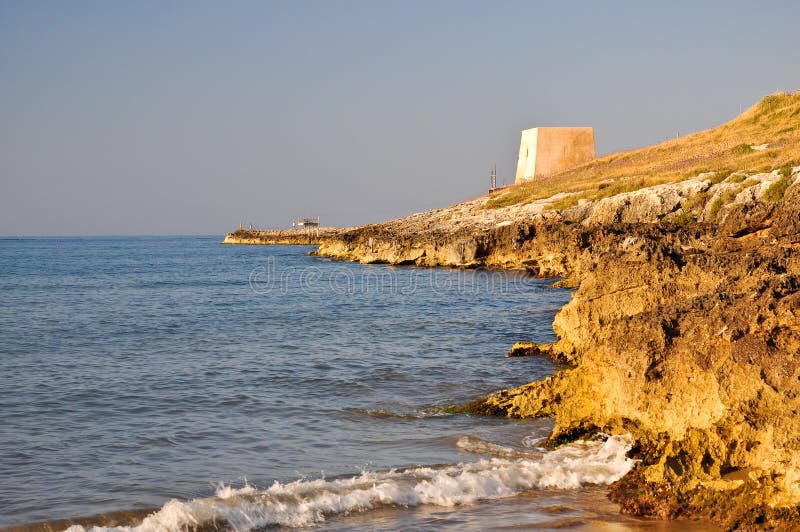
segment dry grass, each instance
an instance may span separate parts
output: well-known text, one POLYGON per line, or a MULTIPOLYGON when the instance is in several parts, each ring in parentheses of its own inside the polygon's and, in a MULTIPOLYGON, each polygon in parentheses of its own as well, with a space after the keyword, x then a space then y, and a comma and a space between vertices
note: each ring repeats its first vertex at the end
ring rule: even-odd
POLYGON ((485 208, 497 208, 546 198, 560 192, 572 192, 576 194, 561 200, 553 208, 563 208, 575 204, 581 199, 596 199, 657 184, 676 182, 706 172, 715 172, 713 181, 721 181, 735 171, 754 173, 787 167, 800 161, 800 92, 791 94, 779 93, 767 96, 734 120, 720 126, 649 147, 609 155, 563 173, 513 186, 491 194, 485 208), (768 143, 766 150, 755 150, 749 147, 768 143))

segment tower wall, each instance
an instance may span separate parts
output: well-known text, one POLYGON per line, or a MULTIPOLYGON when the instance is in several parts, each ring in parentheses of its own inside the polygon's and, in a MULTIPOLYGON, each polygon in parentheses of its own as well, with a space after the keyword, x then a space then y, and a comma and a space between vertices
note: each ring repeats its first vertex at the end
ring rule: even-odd
POLYGON ((589 127, 540 127, 522 131, 516 177, 515 182, 519 182, 552 175, 589 161, 595 159, 595 150, 593 128, 589 127))

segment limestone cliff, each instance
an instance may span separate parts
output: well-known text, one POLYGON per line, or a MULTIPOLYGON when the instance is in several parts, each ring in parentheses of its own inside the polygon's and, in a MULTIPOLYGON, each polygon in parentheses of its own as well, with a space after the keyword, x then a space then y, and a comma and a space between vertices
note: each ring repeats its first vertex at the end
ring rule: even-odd
MULTIPOLYGON (((554 416, 553 445, 596 432, 633 434, 638 467, 615 485, 611 495, 626 512, 670 518, 685 515, 707 515, 734 529, 800 529, 800 203, 800 93, 770 95, 737 118, 718 127, 650 147, 606 156, 564 173, 511 187, 449 207, 379 224, 332 231, 317 239, 319 255, 364 262, 434 266, 523 268, 538 276, 559 277, 558 286, 576 287, 571 302, 561 309, 552 324, 559 340, 546 346, 518 345, 510 353, 551 356, 565 368, 545 380, 493 394, 463 408, 474 412, 517 417, 554 416)), ((247 243, 289 243, 281 232, 229 235, 232 241, 247 243)))
POLYGON ((540 276, 564 276, 561 285, 579 286, 553 323, 559 340, 542 351, 570 365, 547 379, 491 395, 472 408, 479 412, 518 417, 553 416, 556 424, 550 440, 555 443, 599 431, 634 435, 639 466, 616 486, 612 495, 627 512, 665 517, 706 514, 733 527, 790 526, 800 515, 800 422, 800 167, 718 179, 711 173, 668 185, 659 185, 557 210, 546 209, 560 198, 488 211, 484 198, 390 222, 348 230, 322 242, 317 253, 339 259, 400 264, 525 268, 540 276), (776 183, 781 183, 783 197, 775 197, 776 183))
POLYGON ((335 228, 326 227, 310 229, 297 228, 282 230, 239 229, 226 235, 221 244, 244 245, 317 245, 326 240, 348 230, 348 228, 335 228))

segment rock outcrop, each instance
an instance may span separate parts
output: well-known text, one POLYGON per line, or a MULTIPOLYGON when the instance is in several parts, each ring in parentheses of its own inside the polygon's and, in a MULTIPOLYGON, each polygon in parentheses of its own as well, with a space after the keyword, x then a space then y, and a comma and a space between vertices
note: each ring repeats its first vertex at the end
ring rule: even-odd
POLYGON ((564 218, 570 221, 579 221, 585 225, 607 225, 617 223, 633 224, 638 223, 656 223, 667 215, 680 209, 687 198, 694 196, 709 189, 712 184, 710 180, 704 180, 702 175, 695 179, 673 184, 659 185, 626 193, 618 194, 602 200, 577 206, 564 211, 564 218))
POLYGON ((326 228, 297 228, 280 230, 239 229, 226 235, 221 244, 244 245, 317 245, 326 240, 332 238, 348 230, 348 228, 326 228))
POLYGON ((788 172, 728 176, 702 175, 686 181, 618 195, 559 211, 547 209, 547 201, 487 211, 479 199, 400 220, 344 231, 322 242, 317 253, 345 260, 433 266, 524 268, 539 276, 561 276, 560 286, 579 286, 570 302, 557 315, 553 325, 559 341, 549 346, 522 346, 514 353, 545 354, 567 365, 547 379, 494 394, 479 402, 474 411, 516 417, 554 416, 553 443, 600 431, 633 434, 639 466, 615 486, 611 496, 628 512, 669 518, 684 515, 708 515, 734 528, 795 526, 800 502, 800 233, 800 167, 788 172))
POLYGON ((549 345, 523 344, 514 346, 509 355, 548 356, 560 364, 555 374, 544 380, 494 394, 468 406, 474 412, 515 417, 553 416, 556 424, 549 440, 554 444, 597 432, 632 434, 639 465, 615 486, 611 495, 626 512, 670 518, 685 515, 706 515, 735 528, 793 528, 800 518, 800 234, 800 167, 748 175, 705 173, 684 181, 635 190, 557 210, 554 206, 570 198, 569 194, 492 209, 486 197, 388 222, 355 228, 321 230, 320 234, 281 232, 236 232, 225 238, 230 243, 319 244, 318 254, 349 261, 430 266, 521 268, 541 277, 562 277, 557 286, 577 287, 570 302, 557 313, 553 326, 559 340, 549 345))

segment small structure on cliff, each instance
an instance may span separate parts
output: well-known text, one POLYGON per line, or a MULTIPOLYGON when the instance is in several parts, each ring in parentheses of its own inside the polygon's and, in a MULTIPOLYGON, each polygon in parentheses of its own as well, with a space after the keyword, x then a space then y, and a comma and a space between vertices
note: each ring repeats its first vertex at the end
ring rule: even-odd
POLYGON ((320 220, 318 216, 317 219, 309 218, 300 218, 292 223, 292 226, 295 227, 305 228, 318 227, 320 226, 320 220))
POLYGON ((491 171, 490 176, 490 186, 488 192, 491 193, 497 190, 498 189, 497 184, 497 178, 496 165, 494 165, 491 171))
POLYGON ((595 148, 593 127, 538 127, 522 131, 515 183, 552 175, 589 161, 595 159, 595 148))
POLYGON ((304 231, 308 235, 315 233, 318 238, 320 231, 320 220, 319 215, 316 220, 312 218, 300 218, 292 223, 293 228, 297 228, 304 231))

